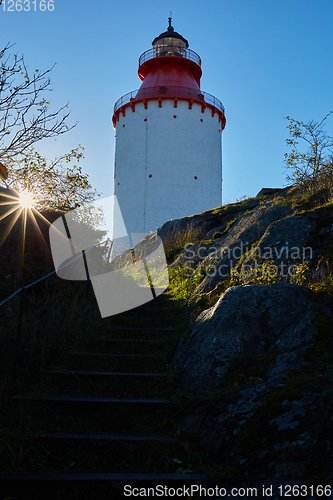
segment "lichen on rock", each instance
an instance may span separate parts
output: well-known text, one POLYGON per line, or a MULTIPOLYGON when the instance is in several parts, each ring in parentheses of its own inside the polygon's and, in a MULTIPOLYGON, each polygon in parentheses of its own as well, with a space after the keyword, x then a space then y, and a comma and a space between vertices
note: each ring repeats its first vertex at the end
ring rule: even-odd
POLYGON ((194 323, 191 335, 188 339, 181 342, 172 362, 172 368, 181 379, 182 390, 208 391, 218 388, 235 360, 246 354, 276 354, 276 360, 271 369, 275 379, 282 378, 290 367, 295 367, 296 359, 299 366, 302 362, 302 353, 305 347, 313 345, 317 329, 310 322, 316 315, 309 302, 310 290, 296 285, 278 284, 279 285, 259 286, 252 285, 232 287, 227 290, 213 307, 201 313, 194 323))

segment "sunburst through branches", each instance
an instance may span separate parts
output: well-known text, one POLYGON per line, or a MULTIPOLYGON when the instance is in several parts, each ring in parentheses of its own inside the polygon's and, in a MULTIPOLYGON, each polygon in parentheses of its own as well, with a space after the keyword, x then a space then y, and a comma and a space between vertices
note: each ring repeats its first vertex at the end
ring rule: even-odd
POLYGON ((36 204, 36 199, 33 193, 27 190, 23 190, 19 195, 19 202, 20 206, 24 209, 32 209, 36 204))
POLYGON ((34 192, 24 188, 21 192, 8 191, 8 195, 6 192, 1 192, 0 213, 0 223, 9 217, 8 223, 3 225, 3 229, 0 236, 0 247, 1 247, 13 229, 17 222, 21 222, 21 268, 23 268, 24 253, 27 229, 27 222, 30 218, 39 235, 40 239, 41 240, 49 252, 48 246, 43 236, 38 223, 36 217, 43 221, 48 225, 52 224, 37 210, 38 204, 38 198, 34 192))

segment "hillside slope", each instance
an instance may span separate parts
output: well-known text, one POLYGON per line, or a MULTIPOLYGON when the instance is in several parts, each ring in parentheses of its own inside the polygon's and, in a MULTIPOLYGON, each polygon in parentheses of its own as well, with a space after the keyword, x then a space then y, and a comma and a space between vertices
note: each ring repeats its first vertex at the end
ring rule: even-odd
MULTIPOLYGON (((333 457, 333 344, 332 340, 333 320, 333 215, 332 204, 302 196, 294 188, 221 207, 190 217, 166 223, 157 233, 163 240, 168 260, 170 285, 165 294, 166 301, 173 302, 179 316, 179 329, 168 369, 178 378, 173 399, 176 410, 171 419, 186 454, 198 449, 200 458, 192 467, 226 488, 273 485, 278 499, 278 485, 328 485, 332 479, 333 457), (206 455, 207 463, 201 461, 206 455)), ((96 325, 103 327, 106 323, 100 319, 95 298, 86 283, 68 282, 52 277, 29 289, 19 356, 18 391, 41 382, 48 367, 67 357, 96 335, 96 325)), ((24 253, 25 261, 21 267, 22 241, 18 223, 0 248, 2 298, 7 297, 21 285, 34 281, 53 270, 51 257, 34 225, 29 223, 24 253)), ((17 306, 15 300, 3 306, 0 319, 2 360, 1 374, 2 378, 1 395, 5 412, 9 409, 10 386, 17 306)), ((45 467, 38 457, 39 449, 29 448, 36 458, 17 452, 13 458, 5 443, 0 449, 2 459, 23 471, 27 460, 36 460, 32 467, 45 467)), ((22 423, 17 415, 17 431, 8 436, 4 427, 5 438, 12 449, 19 449, 22 423)), ((0 222, 1 234, 6 234, 9 222, 4 219, 0 222)), ((313 498, 321 493, 308 488, 306 498, 313 498)), ((41 230, 47 240, 47 224, 41 230)))
MULTIPOLYGON (((219 208, 190 218, 168 222, 157 232, 164 240, 170 262, 170 293, 182 303, 193 324, 180 341, 171 366, 179 381, 179 397, 183 397, 184 415, 181 431, 196 439, 198 446, 220 465, 220 478, 230 489, 233 485, 284 484, 328 485, 332 479, 333 457, 333 390, 333 341, 332 260, 333 212, 331 204, 303 197, 294 189, 287 189, 275 195, 253 199, 219 208)), ((313 498, 309 488, 307 498, 313 498)))

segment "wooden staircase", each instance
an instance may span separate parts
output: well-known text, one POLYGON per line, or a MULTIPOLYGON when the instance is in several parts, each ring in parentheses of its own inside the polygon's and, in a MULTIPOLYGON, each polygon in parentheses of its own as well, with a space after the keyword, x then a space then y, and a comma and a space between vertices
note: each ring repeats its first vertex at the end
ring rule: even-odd
POLYGON ((30 489, 34 480, 35 498, 53 498, 50 494, 58 494, 54 498, 105 498, 114 498, 115 491, 120 496, 124 484, 183 483, 201 482, 206 476, 190 469, 188 451, 182 446, 173 417, 175 410, 172 398, 175 392, 174 382, 168 371, 171 351, 165 348, 179 321, 179 312, 168 305, 167 298, 162 295, 150 303, 118 316, 101 320, 101 333, 97 333, 79 350, 71 355, 62 366, 50 367, 41 386, 12 397, 14 406, 20 406, 39 428, 34 439, 37 458, 16 473, 0 475, 0 490, 3 495, 14 496, 20 488, 30 489), (71 496, 74 490, 79 491, 81 496, 71 496), (42 456, 38 461, 38 452, 42 456))

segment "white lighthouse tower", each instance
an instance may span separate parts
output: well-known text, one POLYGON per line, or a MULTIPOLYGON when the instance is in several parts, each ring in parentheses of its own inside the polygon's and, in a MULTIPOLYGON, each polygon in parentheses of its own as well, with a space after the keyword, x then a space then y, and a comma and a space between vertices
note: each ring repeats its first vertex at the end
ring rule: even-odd
POLYGON ((221 205, 222 196, 222 156, 221 135, 226 123, 224 107, 218 99, 200 89, 201 67, 201 60, 198 54, 189 49, 189 42, 174 30, 169 17, 169 28, 152 41, 152 48, 140 55, 138 74, 142 82, 140 89, 129 93, 120 98, 114 106, 113 123, 116 133, 116 142, 114 175, 115 191, 128 233, 146 233, 155 230, 168 220, 180 218, 204 211, 221 205))

